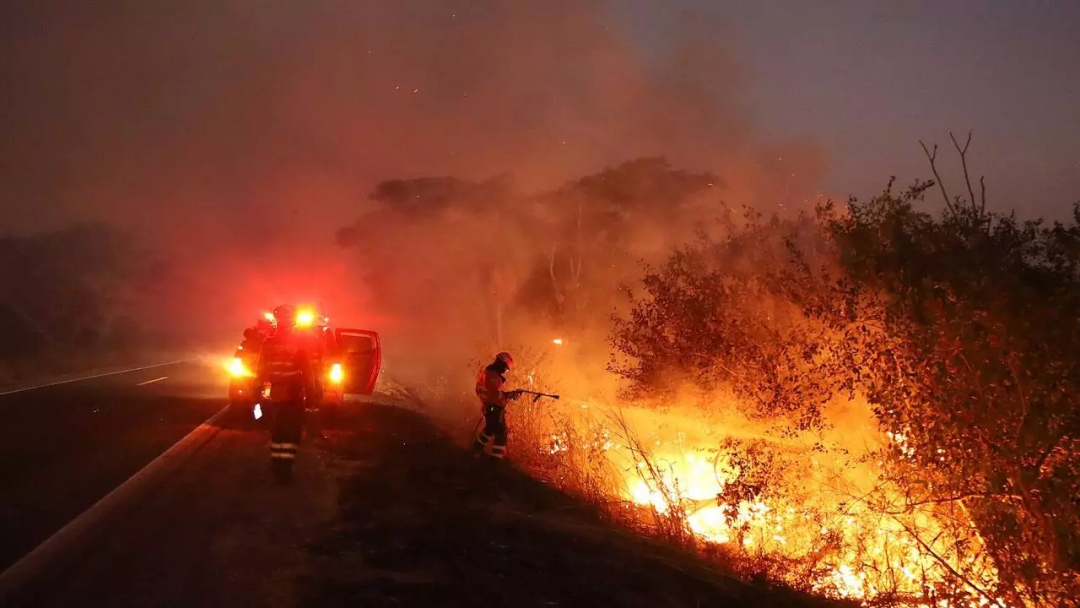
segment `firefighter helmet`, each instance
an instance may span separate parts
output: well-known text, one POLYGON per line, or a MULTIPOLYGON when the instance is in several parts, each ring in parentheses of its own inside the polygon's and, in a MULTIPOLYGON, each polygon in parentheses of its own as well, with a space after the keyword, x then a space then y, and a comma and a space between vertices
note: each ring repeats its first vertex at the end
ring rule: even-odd
POLYGON ((507 369, 509 370, 513 368, 514 362, 512 356, 507 352, 500 352, 496 357, 496 361, 500 361, 504 363, 507 369))
POLYGON ((293 328, 296 324, 296 308, 290 305, 287 304, 276 307, 273 312, 278 328, 293 328))

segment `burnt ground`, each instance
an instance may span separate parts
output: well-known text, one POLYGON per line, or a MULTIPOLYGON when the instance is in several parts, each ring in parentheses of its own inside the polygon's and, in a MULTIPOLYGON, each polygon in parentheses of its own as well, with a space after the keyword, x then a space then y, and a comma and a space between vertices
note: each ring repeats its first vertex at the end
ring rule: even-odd
POLYGON ((301 604, 313 606, 651 606, 808 606, 822 603, 786 591, 755 588, 706 568, 687 555, 631 535, 601 520, 590 508, 504 464, 476 458, 458 446, 421 415, 410 410, 380 405, 362 405, 352 412, 342 430, 332 432, 323 448, 339 470, 338 515, 324 537, 308 546, 312 566, 301 586, 301 604))

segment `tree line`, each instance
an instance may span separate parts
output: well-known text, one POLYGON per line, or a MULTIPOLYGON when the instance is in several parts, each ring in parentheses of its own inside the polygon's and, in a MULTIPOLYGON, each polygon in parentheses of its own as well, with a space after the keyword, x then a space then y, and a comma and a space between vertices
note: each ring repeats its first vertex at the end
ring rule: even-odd
POLYGON ((164 267, 128 234, 102 224, 77 224, 58 230, 23 236, 0 236, 0 360, 8 366, 7 373, 31 371, 47 362, 62 364, 65 359, 133 348, 145 341, 146 329, 135 320, 134 307, 162 284, 164 267))
POLYGON ((606 325, 617 294, 611 287, 638 274, 637 261, 649 243, 670 243, 669 233, 693 234, 698 215, 684 212, 719 183, 717 176, 674 169, 664 158, 641 158, 577 179, 544 193, 521 194, 508 174, 477 182, 448 177, 387 180, 377 185, 369 196, 372 208, 355 222, 336 231, 338 244, 361 252, 361 269, 379 301, 391 310, 424 310, 428 318, 450 315, 432 325, 451 321, 479 327, 493 343, 504 343, 507 319, 526 317, 529 323, 543 322, 562 329, 577 330, 606 325), (432 294, 438 294, 439 307, 427 306, 432 294))

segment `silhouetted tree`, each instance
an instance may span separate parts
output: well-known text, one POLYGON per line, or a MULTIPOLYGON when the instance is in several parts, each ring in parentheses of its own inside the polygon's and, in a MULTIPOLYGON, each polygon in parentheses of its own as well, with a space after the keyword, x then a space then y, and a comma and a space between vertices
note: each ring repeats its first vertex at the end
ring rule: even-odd
MULTIPOLYGON (((45 349, 89 349, 107 345, 119 319, 128 317, 137 297, 145 295, 157 286, 161 271, 154 258, 138 248, 129 236, 106 226, 94 224, 78 224, 61 230, 28 236, 0 238, 0 303, 10 315, 7 324, 7 341, 15 340, 22 354, 45 349)), ((129 334, 134 330, 130 326, 122 330, 129 334)))

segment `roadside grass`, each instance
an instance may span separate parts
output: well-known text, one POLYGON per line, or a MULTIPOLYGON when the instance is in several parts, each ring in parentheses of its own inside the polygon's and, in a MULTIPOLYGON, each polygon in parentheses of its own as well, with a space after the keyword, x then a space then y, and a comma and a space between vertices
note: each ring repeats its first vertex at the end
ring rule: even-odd
MULTIPOLYGON (((368 605, 470 605, 480 600, 528 606, 591 605, 634 606, 843 606, 761 580, 745 580, 723 565, 720 555, 705 560, 689 538, 662 532, 665 528, 649 524, 651 514, 602 499, 607 494, 600 485, 601 472, 574 465, 566 466, 559 486, 549 477, 560 472, 527 468, 519 450, 515 462, 498 463, 472 457, 467 449, 475 420, 462 398, 458 408, 439 407, 440 415, 432 416, 431 406, 414 393, 383 382, 383 398, 396 404, 362 403, 343 412, 339 427, 348 430, 332 434, 325 449, 339 471, 339 519, 334 529, 310 547, 310 551, 339 565, 310 579, 304 605, 343 605, 360 601, 368 605), (577 477, 569 477, 568 471, 582 471, 577 477)), ((515 446, 525 446, 524 436, 518 434, 515 446)))

